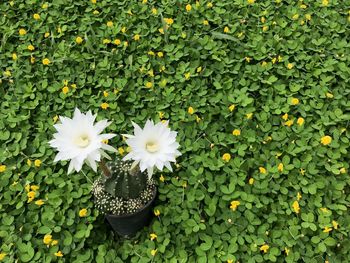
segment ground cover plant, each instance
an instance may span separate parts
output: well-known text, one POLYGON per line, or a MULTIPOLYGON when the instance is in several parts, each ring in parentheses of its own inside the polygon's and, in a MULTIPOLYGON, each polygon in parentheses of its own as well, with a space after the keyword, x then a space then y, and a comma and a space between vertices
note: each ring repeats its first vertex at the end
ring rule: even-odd
MULTIPOLYGON (((0 260, 4 262, 271 262, 350 262, 349 226, 349 122, 350 118, 349 49, 350 2, 337 0, 295 1, 289 0, 164 1, 60 0, 46 1, 32 0, 8 0, 0 2, 0 102, 0 260), (169 121, 169 126, 177 131, 182 153, 173 172, 157 173, 158 195, 152 223, 132 240, 121 240, 106 227, 103 217, 93 205, 91 182, 99 176, 84 166, 83 172, 67 174, 65 162, 53 164, 55 153, 49 145, 58 116, 72 116, 75 107, 98 114, 98 119, 108 119, 113 121, 107 130, 127 134, 132 130, 131 121, 142 124, 148 119, 169 121)), ((118 148, 118 155, 121 159, 129 151, 123 137, 118 135, 107 142, 118 148)))

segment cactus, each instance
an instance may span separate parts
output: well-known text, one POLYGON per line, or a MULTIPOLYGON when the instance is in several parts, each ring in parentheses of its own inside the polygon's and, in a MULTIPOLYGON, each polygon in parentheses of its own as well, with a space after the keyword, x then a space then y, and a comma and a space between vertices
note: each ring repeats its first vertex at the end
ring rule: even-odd
POLYGON ((142 191, 146 190, 148 179, 146 173, 141 172, 138 165, 132 167, 133 161, 126 161, 116 160, 118 161, 106 163, 109 171, 109 176, 104 176, 104 182, 105 190, 113 196, 118 197, 125 199, 131 199, 139 197, 142 191))

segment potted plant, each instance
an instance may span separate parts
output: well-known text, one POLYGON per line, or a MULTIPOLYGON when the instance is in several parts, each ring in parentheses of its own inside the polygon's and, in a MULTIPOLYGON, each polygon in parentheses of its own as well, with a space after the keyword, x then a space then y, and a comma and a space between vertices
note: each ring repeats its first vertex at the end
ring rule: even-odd
POLYGON ((48 143, 59 152, 53 162, 70 160, 68 174, 74 171, 79 172, 85 162, 97 173, 97 161, 101 170, 101 176, 93 184, 92 189, 95 200, 96 207, 105 214, 106 219, 115 231, 122 236, 128 237, 132 236, 149 222, 150 218, 151 207, 156 197, 156 185, 152 177, 155 166, 159 171, 166 167, 172 171, 171 162, 175 162, 175 158, 182 154, 178 150, 179 145, 176 141, 177 133, 168 129, 168 122, 155 124, 148 119, 143 129, 133 122, 134 130, 134 135, 122 135, 127 138, 126 143, 131 147, 131 151, 121 160, 111 158, 105 151, 117 152, 115 148, 105 143, 109 139, 113 138, 116 134, 100 134, 110 123, 105 119, 94 124, 96 116, 89 111, 85 114, 81 113, 79 109, 75 109, 73 118, 60 117, 60 123, 54 125, 57 131, 54 135, 54 139, 48 143), (110 160, 106 163, 103 158, 110 160))

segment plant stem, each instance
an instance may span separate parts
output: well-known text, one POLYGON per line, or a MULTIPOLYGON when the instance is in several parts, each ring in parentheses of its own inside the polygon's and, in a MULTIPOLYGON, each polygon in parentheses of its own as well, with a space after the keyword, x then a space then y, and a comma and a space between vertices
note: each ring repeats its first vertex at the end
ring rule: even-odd
POLYGON ((111 173, 109 169, 106 165, 105 161, 103 160, 101 160, 99 164, 100 167, 103 173, 106 177, 110 177, 111 173))

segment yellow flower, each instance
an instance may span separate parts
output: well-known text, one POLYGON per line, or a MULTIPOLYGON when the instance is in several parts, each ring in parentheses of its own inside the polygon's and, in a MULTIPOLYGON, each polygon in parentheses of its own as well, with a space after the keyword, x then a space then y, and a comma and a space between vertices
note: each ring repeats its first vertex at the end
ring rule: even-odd
POLYGON ((278 167, 278 171, 281 172, 283 172, 284 167, 283 163, 279 163, 278 167))
POLYGON ((297 20, 299 18, 299 14, 294 14, 292 17, 293 20, 297 20))
POLYGON ((152 88, 153 86, 152 82, 148 82, 144 85, 148 88, 152 88))
POLYGON ((75 40, 77 44, 81 44, 83 41, 83 39, 79 36, 75 38, 77 39, 75 40))
POLYGON ((30 61, 33 65, 35 62, 35 56, 34 58, 31 54, 30 61))
POLYGON ((46 3, 45 2, 42 6, 43 9, 47 9, 48 8, 48 4, 46 3))
POLYGON ((48 234, 46 234, 43 239, 43 243, 47 245, 50 245, 52 241, 52 235, 48 234))
POLYGON ((305 14, 305 16, 306 20, 310 21, 311 19, 311 14, 305 14))
POLYGON ((267 26, 263 26, 263 28, 262 28, 265 33, 267 31, 269 27, 267 26))
POLYGON ((157 239, 157 235, 155 233, 151 233, 150 236, 151 241, 154 241, 152 240, 157 239))
POLYGON ((40 15, 36 13, 33 15, 33 17, 35 20, 39 20, 40 19, 40 15))
POLYGON ((108 144, 109 140, 108 142, 108 139, 103 139, 102 142, 104 144, 108 144))
POLYGON ((23 36, 24 35, 28 32, 24 29, 22 28, 20 29, 19 30, 19 35, 23 36))
POLYGON ((188 109, 188 112, 191 116, 194 112, 194 111, 193 107, 190 106, 188 109))
POLYGON ((341 174, 342 174, 346 173, 346 169, 344 167, 339 170, 341 174))
POLYGON ((40 161, 42 160, 36 159, 34 162, 34 166, 39 167, 40 167, 42 162, 40 161))
POLYGON ((229 259, 228 258, 227 263, 234 263, 234 261, 229 259))
POLYGON ((230 202, 232 203, 231 204, 230 209, 232 209, 234 212, 240 204, 240 201, 234 200, 230 202))
POLYGON ((231 113, 235 108, 235 105, 233 104, 229 106, 229 109, 231 113))
POLYGON ((151 255, 154 256, 156 255, 157 251, 157 249, 153 249, 152 251, 151 249, 151 255))
POLYGON ((119 39, 115 39, 113 43, 116 45, 120 45, 121 44, 121 40, 119 39))
POLYGON ((288 69, 291 69, 295 66, 291 63, 288 63, 287 66, 288 69))
POLYGON ((45 202, 41 199, 40 199, 36 201, 35 200, 35 204, 39 206, 43 205, 44 203, 45 202))
POLYGON ((254 182, 254 178, 250 178, 248 182, 251 186, 254 182))
POLYGON ((42 60, 42 64, 45 65, 49 65, 51 62, 48 58, 45 58, 42 60))
POLYGON ((140 36, 141 35, 137 34, 135 35, 134 35, 133 39, 136 41, 140 40, 140 36))
POLYGON ((294 105, 300 104, 299 103, 299 99, 297 98, 292 98, 291 100, 291 104, 294 105))
POLYGON ((290 251, 286 246, 284 249, 286 255, 288 256, 290 251))
POLYGON ((3 252, 1 252, 0 255, 0 261, 4 259, 7 254, 3 252))
POLYGON ((297 123, 300 127, 301 126, 304 124, 304 118, 300 117, 297 119, 297 123))
POLYGON ((327 145, 331 143, 332 141, 332 137, 331 137, 327 135, 325 137, 324 135, 321 139, 321 143, 324 145, 327 145))
POLYGON ((282 117, 283 120, 287 120, 288 118, 288 114, 286 112, 282 117))
POLYGON ((103 95, 104 97, 108 97, 109 95, 110 94, 106 91, 103 91, 103 95))
POLYGON ((223 154, 222 159, 223 160, 226 162, 230 161, 231 157, 232 156, 228 153, 224 153, 226 154, 223 154))
POLYGON ((59 251, 53 254, 57 257, 62 257, 63 255, 61 251, 59 251))
POLYGON ((187 12, 191 11, 192 7, 190 4, 187 4, 186 6, 186 10, 187 12))
POLYGON ((266 18, 265 17, 261 17, 260 21, 262 22, 260 23, 265 23, 266 22, 266 18))
POLYGON ((263 251, 264 253, 268 253, 267 252, 269 249, 269 245, 265 244, 260 247, 260 251, 263 251))
POLYGON ((238 129, 236 129, 232 131, 232 133, 234 136, 238 136, 241 135, 241 131, 238 129))
POLYGON ((203 20, 203 25, 209 25, 209 24, 208 20, 203 20))
POLYGON ((27 197, 30 199, 34 199, 36 194, 35 191, 30 191, 27 193, 27 197))
POLYGON ((105 110, 109 107, 109 104, 105 102, 101 104, 101 108, 105 110))
POLYGON ((152 12, 155 16, 158 12, 159 11, 155 8, 152 8, 152 12))
POLYGON ((32 45, 28 45, 27 49, 30 51, 34 51, 35 49, 36 48, 32 45))
POLYGON ((87 215, 87 211, 88 213, 87 209, 84 208, 80 210, 79 213, 79 217, 86 217, 87 215))
POLYGON ((165 29, 161 28, 157 30, 162 34, 164 34, 164 30, 165 29))
POLYGON ((168 25, 172 25, 174 22, 175 21, 171 18, 164 18, 165 23, 168 25))
POLYGON ((248 119, 252 119, 253 113, 249 113, 247 114, 246 115, 247 120, 248 119))
POLYGON ((262 174, 266 174, 267 172, 267 170, 263 167, 259 167, 259 172, 262 174))
POLYGON ((196 71, 198 73, 200 73, 202 71, 202 67, 201 66, 197 68, 196 71))
POLYGON ((45 38, 48 38, 50 35, 49 31, 48 33, 47 31, 44 35, 45 38))
POLYGON ((285 122, 284 125, 288 126, 289 127, 293 125, 294 121, 293 120, 289 120, 285 122))
POLYGON ((13 53, 12 55, 12 59, 14 60, 18 60, 16 59, 18 58, 16 53, 13 53))
POLYGON ((275 64, 277 60, 277 58, 275 57, 271 60, 273 64, 275 64))
POLYGON ((319 209, 324 213, 328 213, 329 211, 327 208, 323 207, 319 209))
POLYGON ((303 175, 305 174, 305 171, 302 167, 300 170, 300 174, 303 175))
POLYGON ((327 99, 328 98, 333 98, 334 96, 332 93, 328 92, 326 94, 327 99))
POLYGON ((201 120, 201 119, 197 114, 196 116, 196 121, 198 124, 201 120))
POLYGON ((127 29, 125 28, 127 27, 122 27, 121 32, 124 33, 125 33, 127 29))
POLYGON ((36 191, 40 189, 41 188, 37 185, 34 185, 30 186, 30 188, 32 191, 36 191))
POLYGON ((184 75, 186 80, 188 80, 190 78, 191 74, 192 73, 187 72, 189 73, 185 73, 184 75))
POLYGON ((68 86, 64 86, 62 89, 62 93, 65 94, 67 94, 69 91, 69 87, 68 86))
POLYGON ((328 233, 328 232, 332 231, 332 228, 330 228, 327 226, 326 226, 323 231, 324 233, 328 233))
POLYGON ((160 212, 157 208, 155 211, 154 209, 154 215, 156 216, 160 216, 160 212))
POLYGON ((297 194, 297 200, 299 201, 302 197, 302 196, 299 191, 297 194))
POLYGON ((161 58, 162 57, 164 56, 163 52, 157 52, 157 56, 161 58))
POLYGON ((5 76, 10 77, 12 75, 11 72, 12 71, 6 70, 4 73, 5 76))
POLYGON ((118 149, 118 153, 121 155, 124 155, 125 151, 123 147, 119 147, 118 149))
POLYGON ((251 58, 249 57, 245 57, 245 61, 249 63, 251 60, 251 58))
POLYGON ((2 172, 6 171, 6 165, 0 165, 0 172, 2 172))
POLYGON ((161 182, 164 182, 165 180, 164 176, 162 174, 159 179, 161 182))
POLYGON ((103 44, 107 44, 111 43, 111 40, 107 39, 103 39, 103 44))
POLYGON ((207 7, 210 8, 214 7, 213 6, 213 5, 210 1, 208 4, 207 2, 207 7))
POLYGON ((322 0, 322 6, 328 6, 329 4, 329 0, 322 0))
POLYGON ((112 27, 113 26, 113 22, 111 21, 109 21, 106 23, 107 27, 112 27))
POLYGON ((92 4, 96 4, 97 1, 95 0, 91 0, 91 1, 92 4))
POLYGON ((58 240, 52 240, 51 245, 52 246, 54 246, 58 244, 58 240))
POLYGON ((299 203, 298 201, 294 201, 292 205, 292 207, 295 213, 299 213, 300 212, 300 208, 299 203))
POLYGON ((224 29, 224 33, 229 33, 230 31, 229 27, 225 26, 224 29))
POLYGON ((334 219, 332 222, 332 224, 334 228, 334 229, 338 229, 339 225, 334 219))

